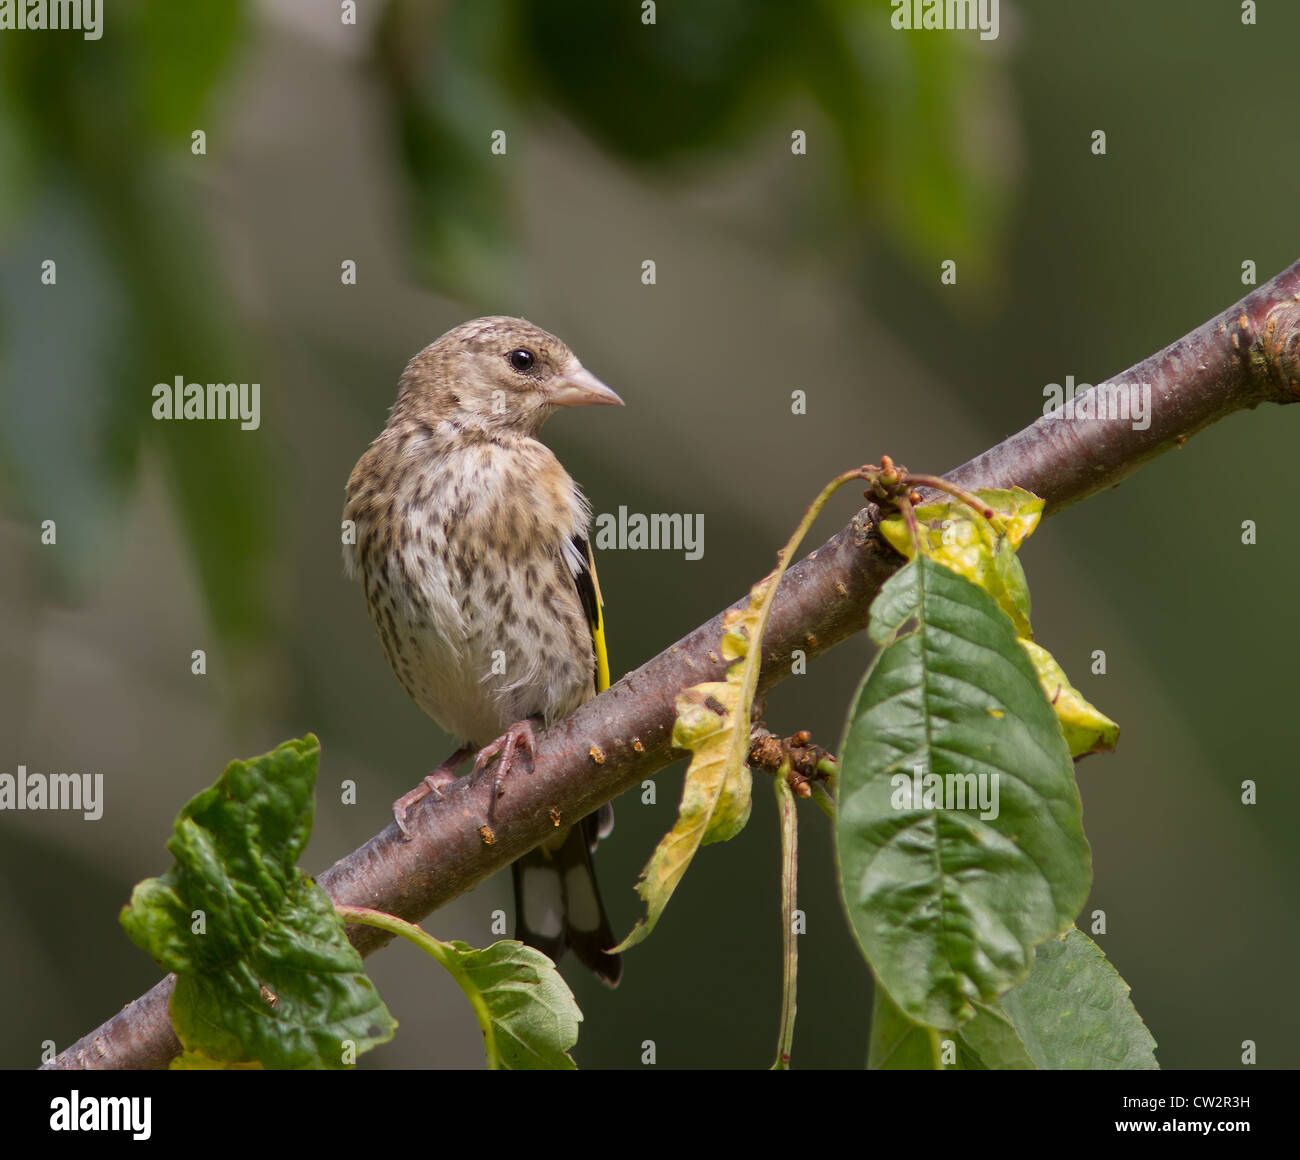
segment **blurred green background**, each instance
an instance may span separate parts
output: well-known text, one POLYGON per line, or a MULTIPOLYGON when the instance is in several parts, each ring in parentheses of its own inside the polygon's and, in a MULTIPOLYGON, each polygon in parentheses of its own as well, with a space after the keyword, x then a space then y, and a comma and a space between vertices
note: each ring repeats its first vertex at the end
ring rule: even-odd
MULTIPOLYGON (((1245 28, 1237 5, 1001 3, 1000 36, 891 30, 885 0, 724 0, 661 6, 651 27, 634 0, 360 1, 355 26, 311 0, 119 0, 97 42, 67 32, 0 34, 0 770, 103 772, 108 800, 102 821, 37 812, 0 814, 0 1066, 34 1067, 46 1039, 64 1048, 153 983, 159 972, 117 927, 133 882, 166 869, 170 819, 227 763, 313 730, 323 741, 316 830, 304 866, 320 871, 390 821, 390 802, 451 749, 392 679, 338 548, 343 489, 353 463, 382 427, 404 361, 450 326, 480 313, 517 312, 558 333, 629 405, 554 418, 545 436, 600 511, 703 513, 705 553, 608 552, 599 560, 615 671, 631 670, 747 590, 831 474, 888 453, 917 470, 945 471, 1034 419, 1047 382, 1114 375, 1241 297, 1243 260, 1264 280, 1299 257, 1294 65, 1300 9, 1270 4, 1245 28), (174 379, 261 383, 262 425, 154 422, 151 390, 174 379), (958 284, 940 286, 939 264, 956 259, 958 284), (358 805, 339 804, 344 779, 358 781, 358 805), (207 675, 191 675, 192 650, 207 650, 207 675), (807 415, 790 413, 793 389, 807 391, 807 415), (1093 130, 1107 131, 1107 156, 1091 154, 1093 130)), ((1300 780, 1293 775, 1296 534, 1296 414, 1267 408, 1232 418, 1108 492, 1046 523, 1025 548, 1038 638, 1123 731, 1119 751, 1079 767, 1096 882, 1088 908, 1108 916, 1100 944, 1127 980, 1167 1068, 1237 1067, 1244 1039, 1267 1068, 1300 1065, 1294 1003, 1300 780), (1258 781, 1260 806, 1239 804, 1244 778, 1258 781), (1258 521, 1258 545, 1240 545, 1241 520, 1258 521), (1106 650, 1108 675, 1090 675, 1092 650, 1106 650)), ((575 1055, 583 1067, 636 1066, 649 1038, 662 1066, 766 1066, 779 1019, 778 842, 771 794, 760 783, 749 829, 699 857, 652 939, 628 955, 624 986, 611 994, 566 962, 586 1018, 575 1055)), ((805 807, 800 905, 805 908, 795 1066, 858 1066, 865 1061, 870 982, 839 915, 826 819, 805 807)), ((368 964, 401 1029, 361 1067, 482 1066, 479 1034, 458 992, 412 949, 393 946, 368 964)), ((767 703, 769 725, 834 744, 869 650, 859 637, 781 686, 767 703)), ((640 913, 631 883, 675 813, 681 766, 662 773, 656 806, 626 794, 599 869, 616 927, 626 932, 640 913)), ((436 935, 487 943, 492 909, 511 906, 505 875, 426 921, 436 935)), ((855 509, 843 494, 814 534, 829 536, 855 509)))

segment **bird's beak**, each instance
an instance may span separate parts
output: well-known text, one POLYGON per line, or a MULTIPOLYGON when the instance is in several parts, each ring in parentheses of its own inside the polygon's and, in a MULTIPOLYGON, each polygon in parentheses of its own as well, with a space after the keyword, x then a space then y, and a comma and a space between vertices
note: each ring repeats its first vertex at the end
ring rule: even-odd
POLYGON ((611 389, 580 365, 574 370, 567 372, 558 385, 549 391, 547 401, 554 406, 624 405, 623 400, 611 389))

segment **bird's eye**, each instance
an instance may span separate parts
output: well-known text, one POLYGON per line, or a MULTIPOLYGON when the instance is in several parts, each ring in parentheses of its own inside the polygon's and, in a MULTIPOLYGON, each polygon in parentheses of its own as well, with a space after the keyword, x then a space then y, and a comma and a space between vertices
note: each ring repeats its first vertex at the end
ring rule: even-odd
POLYGON ((520 348, 510 352, 507 356, 508 361, 514 370, 521 372, 526 372, 531 369, 535 361, 535 356, 532 351, 520 348))

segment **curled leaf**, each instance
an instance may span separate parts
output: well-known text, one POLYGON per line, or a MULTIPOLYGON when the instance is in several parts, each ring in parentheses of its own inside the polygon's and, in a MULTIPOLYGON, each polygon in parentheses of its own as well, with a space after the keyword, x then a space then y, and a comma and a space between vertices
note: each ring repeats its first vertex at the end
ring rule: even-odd
MULTIPOLYGON (((954 498, 921 505, 915 513, 923 537, 925 553, 987 591, 1010 617, 1020 636, 1031 637, 1029 593, 1016 551, 1039 523, 1045 501, 1022 488, 984 489, 975 493, 994 514, 989 520, 954 498)), ((914 550, 905 521, 899 515, 882 520, 879 526, 882 535, 899 552, 911 559, 914 550)))
POLYGON ((183 807, 168 845, 176 863, 167 874, 138 883, 120 919, 129 936, 178 978, 169 1009, 178 1038, 194 1063, 199 1057, 234 1063, 258 1062, 269 1068, 344 1068, 364 1051, 391 1038, 396 1025, 379 996, 328 897, 295 863, 311 833, 319 742, 311 735, 251 760, 232 762, 215 783, 183 807))
POLYGON ((1046 694, 1062 727, 1071 756, 1077 757, 1092 753, 1113 750, 1118 740, 1120 726, 1089 703, 1070 683, 1066 675, 1051 653, 1034 642, 1021 638, 1020 643, 1028 654, 1046 694))
POLYGON ((862 470, 852 470, 833 479, 817 497, 778 556, 778 567, 752 587, 748 603, 724 613, 720 655, 728 664, 725 681, 706 682, 684 689, 676 699, 677 718, 673 730, 673 746, 691 751, 692 758, 685 777, 678 818, 673 828, 661 841, 639 877, 636 888, 647 905, 647 913, 615 950, 624 950, 647 938, 700 846, 734 837, 746 825, 751 809, 751 775, 747 764, 753 703, 762 659, 761 645, 773 599, 789 561, 827 500, 847 481, 862 478, 862 470))

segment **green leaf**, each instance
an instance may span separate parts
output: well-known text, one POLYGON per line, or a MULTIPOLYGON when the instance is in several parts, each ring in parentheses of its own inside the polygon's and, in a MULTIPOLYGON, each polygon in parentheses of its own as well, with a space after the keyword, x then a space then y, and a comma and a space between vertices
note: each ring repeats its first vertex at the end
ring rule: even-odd
POLYGON ((882 987, 877 984, 872 1020, 868 1067, 873 1070, 1033 1070, 1035 1066, 1019 1039, 1010 1019, 995 1005, 976 1004, 976 1015, 961 1027, 955 1036, 916 1024, 901 1013, 882 987), (942 1062, 950 1044, 955 1057, 950 1066, 942 1062))
POLYGON ((975 1017, 962 1026, 958 1034, 958 1057, 961 1068, 965 1070, 1034 1070, 1036 1065, 1018 1036, 1015 1026, 1003 1010, 996 1004, 978 1004, 975 1017))
POLYGON ((369 908, 338 905, 335 910, 345 922, 372 926, 402 937, 424 951, 447 970, 470 1002, 484 1039, 485 1054, 490 1069, 545 1069, 572 1070, 576 1065, 567 1052, 576 1042, 582 1015, 569 988, 548 956, 515 940, 502 940, 481 951, 462 942, 442 942, 412 922, 369 908))
POLYGON ((932 1029, 922 1027, 906 1018, 890 998, 884 988, 876 983, 869 1046, 868 1067, 872 1070, 942 1070, 939 1054, 939 1034, 932 1029))
POLYGON ((976 1015, 954 1035, 915 1024, 901 1013, 882 987, 876 985, 868 1065, 871 1070, 1033 1070, 1035 1065, 1022 1044, 1010 1019, 995 1005, 976 1004, 976 1015), (944 1056, 950 1049, 954 1058, 950 1065, 944 1063, 944 1056))
POLYGON ((319 743, 311 734, 257 758, 231 763, 215 784, 192 799, 181 812, 167 846, 177 863, 166 875, 139 883, 120 918, 130 938, 178 977, 170 1014, 183 1048, 222 1061, 258 1061, 270 1068, 342 1068, 363 1051, 392 1037, 395 1024, 366 974, 329 899, 295 864, 311 832, 319 743))
MULTIPOLYGON (((956 1032, 957 1068, 965 1070, 1026 1070, 1041 1069, 1158 1070, 1154 1040, 1133 1006, 1128 987, 1093 941, 1073 926, 1063 935, 1039 945, 1029 977, 993 1004, 976 1004, 976 1015, 956 1032)), ((935 1032, 909 1021, 878 985, 872 1022, 869 1067, 886 1070, 935 1070, 942 1044, 935 1032)))
POLYGON ((544 954, 515 940, 501 940, 484 949, 475 949, 460 941, 442 944, 454 951, 461 966, 486 1003, 501 1064, 510 1070, 577 1069, 568 1050, 576 1044, 582 1015, 573 996, 553 962, 544 954))
POLYGON ((1038 946, 1033 970, 1027 980, 1001 998, 1001 1004, 1037 1067, 1043 1069, 1158 1070, 1155 1054, 1156 1043, 1132 1004, 1129 987, 1090 937, 1073 927, 1062 936, 1038 946))
POLYGON ((839 807, 836 834, 843 901, 857 938, 880 981, 906 1017, 931 1027, 953 1029, 976 1014, 975 1003, 992 1001, 1029 974, 1034 945, 1067 928, 1087 897, 1091 863, 1072 766, 1056 719, 1010 621, 984 590, 925 556, 903 568, 884 585, 872 608, 870 634, 882 647, 855 698, 841 751, 839 807), (967 794, 981 799, 977 808, 968 808, 967 794))

